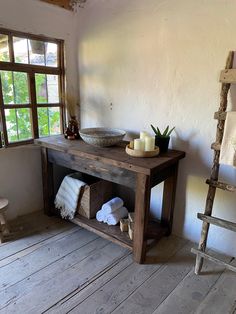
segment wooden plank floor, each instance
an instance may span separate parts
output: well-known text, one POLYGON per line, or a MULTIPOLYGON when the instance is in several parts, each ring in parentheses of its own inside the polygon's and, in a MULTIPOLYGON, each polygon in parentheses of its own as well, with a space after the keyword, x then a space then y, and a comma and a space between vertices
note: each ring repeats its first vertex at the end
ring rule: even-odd
MULTIPOLYGON (((34 213, 20 218, 16 221, 11 222, 12 238, 9 242, 0 245, 0 313, 35 313, 73 313, 90 314, 95 313, 158 314, 220 313, 219 314, 236 313, 236 274, 208 261, 204 263, 203 274, 199 276, 194 275, 194 265, 195 257, 190 252, 192 243, 174 236, 164 238, 148 252, 147 264, 139 265, 133 262, 130 251, 97 236, 90 232, 70 223, 54 217, 48 217, 40 213, 34 213)), ((235 259, 224 256, 219 257, 235 265, 235 259)))

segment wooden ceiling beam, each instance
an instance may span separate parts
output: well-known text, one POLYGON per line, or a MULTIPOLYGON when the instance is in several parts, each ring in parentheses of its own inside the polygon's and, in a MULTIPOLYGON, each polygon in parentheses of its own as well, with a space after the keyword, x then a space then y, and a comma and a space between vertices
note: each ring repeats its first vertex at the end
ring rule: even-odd
POLYGON ((55 5, 71 11, 73 10, 73 8, 71 4, 71 1, 69 0, 40 0, 40 1, 55 5))

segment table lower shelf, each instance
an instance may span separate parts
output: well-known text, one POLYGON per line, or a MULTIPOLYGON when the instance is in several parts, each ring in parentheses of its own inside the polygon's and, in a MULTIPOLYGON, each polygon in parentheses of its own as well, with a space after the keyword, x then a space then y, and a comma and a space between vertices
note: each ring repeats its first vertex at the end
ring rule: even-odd
MULTIPOLYGON (((99 222, 95 219, 88 219, 80 215, 76 215, 74 219, 70 221, 92 232, 96 233, 96 234, 113 242, 127 248, 131 250, 133 249, 133 241, 129 237, 127 232, 121 232, 119 226, 110 226, 104 223, 99 222)), ((148 229, 146 237, 148 239, 159 239, 164 236, 167 232, 167 228, 161 225, 161 223, 157 221, 153 221, 148 225, 148 229)))

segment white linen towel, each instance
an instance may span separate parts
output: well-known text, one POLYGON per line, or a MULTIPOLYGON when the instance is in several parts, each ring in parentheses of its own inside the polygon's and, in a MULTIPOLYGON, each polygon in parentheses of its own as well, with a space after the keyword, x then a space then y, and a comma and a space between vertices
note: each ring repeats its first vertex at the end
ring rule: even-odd
POLYGON ((115 211, 120 208, 124 205, 124 203, 122 199, 118 197, 116 197, 107 202, 103 204, 101 209, 105 215, 107 215, 115 211))
POLYGON ((87 184, 83 182, 78 179, 79 174, 75 173, 76 174, 71 174, 66 176, 63 180, 58 191, 54 202, 57 209, 60 209, 60 213, 62 218, 64 218, 73 219, 77 208, 79 196, 81 189, 82 185, 83 186, 87 184))
POLYGON ((123 207, 120 208, 113 212, 108 215, 107 215, 106 219, 106 223, 109 225, 116 225, 120 220, 120 219, 124 218, 128 216, 128 212, 127 208, 123 207))
POLYGON ((223 140, 222 140, 220 156, 220 163, 223 164, 230 165, 236 167, 236 111, 230 111, 232 112, 227 112, 224 130, 223 140))
POLYGON ((96 213, 96 217, 97 221, 102 222, 106 222, 106 216, 103 211, 104 210, 100 210, 96 213))

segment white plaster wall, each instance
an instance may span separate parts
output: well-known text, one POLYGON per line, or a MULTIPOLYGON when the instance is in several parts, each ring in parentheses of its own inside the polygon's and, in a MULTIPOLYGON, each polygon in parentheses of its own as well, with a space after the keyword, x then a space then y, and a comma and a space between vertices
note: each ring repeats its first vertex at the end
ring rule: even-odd
MULTIPOLYGON (((76 97, 78 92, 77 75, 77 69, 75 65, 77 61, 75 34, 77 19, 75 14, 66 10, 43 3, 37 0, 0 0, 0 27, 2 27, 35 34, 42 34, 46 36, 57 38, 65 40, 65 47, 67 86, 69 93, 76 97)), ((43 205, 42 194, 41 161, 39 148, 31 146, 25 147, 0 149, 0 195, 8 198, 10 202, 9 208, 7 214, 10 219, 26 213, 42 209, 43 205)))
MULTIPOLYGON (((180 163, 174 223, 174 233, 199 242, 201 224, 196 218, 197 212, 204 210, 207 188, 204 182, 209 175, 212 162, 212 154, 210 147, 215 137, 216 123, 213 119, 213 113, 218 109, 220 86, 218 80, 220 71, 223 67, 229 50, 236 50, 236 38, 235 34, 236 24, 235 14, 236 10, 236 2, 228 0, 147 0, 131 0, 127 1, 113 0, 89 0, 78 14, 78 35, 81 112, 82 127, 97 126, 121 127, 132 134, 143 129, 150 131, 150 122, 163 128, 168 124, 177 128, 172 138, 172 147, 186 151, 187 156, 180 163)), ((210 233, 209 246, 236 256, 235 234, 212 226, 210 233)), ((235 195, 219 192, 216 199, 214 214, 236 222, 235 195)), ((221 170, 222 179, 236 183, 236 170, 225 166, 221 170)), ((160 187, 152 192, 152 210, 158 217, 160 204, 160 187)))

